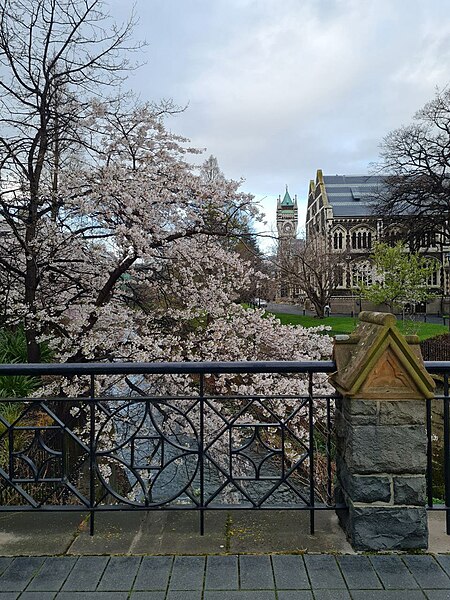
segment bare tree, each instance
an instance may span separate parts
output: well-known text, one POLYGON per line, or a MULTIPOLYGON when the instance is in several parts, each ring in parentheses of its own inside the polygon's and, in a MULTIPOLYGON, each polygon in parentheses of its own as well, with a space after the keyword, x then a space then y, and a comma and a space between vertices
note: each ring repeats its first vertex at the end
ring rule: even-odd
POLYGON ((325 313, 325 307, 330 304, 331 298, 337 287, 341 284, 344 272, 345 256, 341 253, 335 253, 327 251, 321 238, 315 237, 308 240, 292 240, 291 244, 285 245, 283 252, 279 257, 279 272, 284 281, 293 286, 298 286, 315 308, 316 313, 319 318, 323 318, 325 313))
POLYGON ((32 324, 36 310, 36 297, 39 281, 39 250, 36 243, 40 220, 49 216, 55 221, 59 209, 58 178, 62 160, 69 150, 73 154, 81 144, 89 144, 89 121, 95 98, 106 93, 105 87, 117 84, 131 66, 126 52, 139 47, 128 45, 134 19, 119 27, 110 22, 101 0, 3 0, 0 7, 0 121, 1 125, 0 146, 0 218, 14 235, 13 246, 10 253, 1 252, 0 266, 19 280, 24 289, 26 332, 29 361, 39 361, 39 348, 36 329, 32 324), (23 265, 16 263, 17 249, 24 252, 25 260, 23 265))
POLYGON ((203 162, 200 168, 200 172, 201 176, 205 183, 219 183, 224 181, 224 176, 219 166, 218 161, 216 157, 212 155, 207 159, 203 162))
POLYGON ((392 225, 399 221, 409 233, 409 241, 413 248, 422 245, 428 234, 439 234, 444 243, 450 243, 450 89, 436 92, 436 97, 415 114, 413 123, 402 127, 388 134, 382 142, 380 162, 375 166, 377 171, 386 174, 385 181, 386 185, 375 202, 375 211, 385 216, 387 223, 392 225))

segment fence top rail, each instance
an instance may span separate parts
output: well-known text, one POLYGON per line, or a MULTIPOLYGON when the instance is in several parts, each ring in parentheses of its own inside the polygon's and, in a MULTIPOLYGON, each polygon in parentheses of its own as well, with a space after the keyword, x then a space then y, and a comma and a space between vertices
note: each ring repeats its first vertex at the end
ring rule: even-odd
POLYGON ((430 373, 450 373, 450 361, 424 361, 425 369, 430 373))
POLYGON ((0 376, 12 376, 22 375, 31 376, 52 375, 71 376, 75 375, 164 374, 195 374, 258 373, 330 373, 336 371, 336 365, 334 361, 252 361, 224 362, 218 361, 216 362, 170 362, 148 363, 131 362, 99 363, 32 363, 0 364, 0 376))

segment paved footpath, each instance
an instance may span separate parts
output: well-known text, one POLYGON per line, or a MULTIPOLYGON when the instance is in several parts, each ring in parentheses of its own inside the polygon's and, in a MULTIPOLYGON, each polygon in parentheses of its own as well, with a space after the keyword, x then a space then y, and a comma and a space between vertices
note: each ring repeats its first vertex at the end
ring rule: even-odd
POLYGON ((361 600, 450 600, 450 555, 346 555, 336 556, 328 554, 275 555, 170 556, 116 556, 0 557, 0 600, 102 600, 361 600))

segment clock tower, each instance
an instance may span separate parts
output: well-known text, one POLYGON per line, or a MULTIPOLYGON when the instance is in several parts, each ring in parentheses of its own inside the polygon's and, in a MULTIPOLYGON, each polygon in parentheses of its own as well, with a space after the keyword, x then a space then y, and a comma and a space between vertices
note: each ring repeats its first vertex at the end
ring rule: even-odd
POLYGON ((288 191, 288 188, 286 184, 286 192, 282 201, 280 195, 277 202, 277 226, 279 242, 279 252, 286 241, 296 239, 298 223, 298 215, 297 196, 292 200, 288 191))
MULTIPOLYGON (((296 239, 297 235, 298 219, 298 214, 297 197, 291 198, 286 184, 286 191, 282 200, 280 195, 277 202, 277 212, 276 216, 278 236, 278 242, 277 261, 280 267, 284 265, 291 269, 291 261, 295 259, 295 251, 298 243, 296 239)), ((289 280, 284 277, 283 268, 280 268, 278 273, 277 296, 277 301, 291 301, 298 296, 297 291, 289 280)))

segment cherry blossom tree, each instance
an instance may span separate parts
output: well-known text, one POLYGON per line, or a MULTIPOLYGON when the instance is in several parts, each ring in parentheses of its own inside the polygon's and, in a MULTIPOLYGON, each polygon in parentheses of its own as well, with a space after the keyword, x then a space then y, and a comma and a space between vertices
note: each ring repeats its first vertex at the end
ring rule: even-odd
MULTIPOLYGON (((236 242, 251 235, 249 224, 260 216, 251 196, 240 191, 240 183, 222 177, 205 179, 189 159, 198 152, 165 127, 164 117, 175 109, 170 103, 157 106, 118 96, 103 101, 96 92, 113 83, 130 65, 121 53, 129 46, 130 23, 119 29, 106 27, 107 19, 99 0, 5 0, 0 11, 0 60, 2 69, 0 111, 3 126, 0 141, 0 286, 3 326, 23 326, 27 340, 28 361, 40 360, 40 343, 45 341, 58 361, 113 361, 290 360, 320 359, 330 356, 331 342, 320 327, 316 332, 280 324, 274 317, 265 318, 261 310, 247 310, 238 303, 246 288, 264 278, 240 256, 236 242)), ((308 384, 304 376, 288 378, 272 375, 221 377, 207 381, 210 393, 260 393, 300 395, 307 395, 308 384)), ((160 377, 157 383, 158 394, 178 395, 191 392, 196 383, 192 378, 160 377)), ((134 393, 156 384, 149 378, 139 383, 97 378, 98 395, 125 385, 134 393)), ((85 390, 85 382, 75 379, 39 390, 75 397, 85 390)), ((289 402, 273 399, 274 409, 286 415, 293 409, 289 402)), ((317 390, 328 390, 325 379, 318 377, 315 382, 317 390)), ((300 437, 306 431, 300 417, 297 424, 300 437)), ((100 414, 98 428, 106 427, 106 418, 100 414)), ((213 411, 207 427, 217 427, 213 411)))

